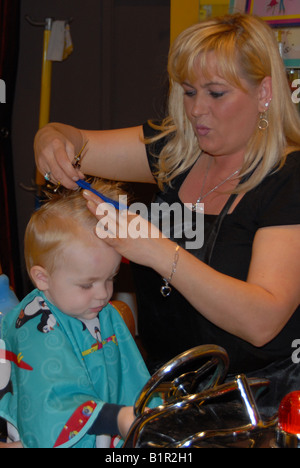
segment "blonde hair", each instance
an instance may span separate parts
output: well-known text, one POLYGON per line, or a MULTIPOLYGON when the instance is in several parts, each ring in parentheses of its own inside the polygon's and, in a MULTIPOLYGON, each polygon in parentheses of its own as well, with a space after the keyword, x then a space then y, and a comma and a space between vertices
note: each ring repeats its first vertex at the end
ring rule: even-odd
MULTIPOLYGON (((26 229, 24 243, 24 250, 26 265, 29 276, 31 268, 36 265, 42 266, 51 273, 63 258, 63 250, 68 243, 77 239, 83 240, 82 232, 84 232, 84 239, 88 242, 89 236, 94 235, 94 230, 98 221, 96 217, 91 213, 87 207, 87 203, 82 194, 81 190, 73 191, 64 189, 62 193, 52 196, 43 206, 33 213, 26 229)), ((109 197, 117 201, 119 195, 124 195, 125 193, 117 183, 95 179, 92 183, 92 187, 109 197)))
POLYGON ((168 70, 170 79, 169 116, 159 125, 149 122, 152 127, 160 131, 159 135, 145 142, 152 143, 168 135, 167 142, 159 156, 156 175, 160 188, 169 183, 177 176, 191 167, 199 156, 199 146, 191 125, 186 115, 183 102, 184 93, 181 84, 188 79, 192 81, 195 76, 195 63, 199 64, 203 72, 207 74, 209 52, 214 52, 218 66, 218 74, 231 84, 244 90, 240 80, 244 78, 251 86, 258 86, 264 78, 270 76, 272 80, 272 99, 268 112, 269 128, 262 132, 258 127, 259 117, 258 113, 257 129, 248 143, 241 174, 241 176, 254 172, 248 181, 241 185, 237 191, 247 191, 259 184, 270 171, 283 166, 290 147, 300 147, 300 120, 296 107, 293 103, 284 65, 278 50, 278 45, 273 31, 265 22, 255 16, 236 14, 208 20, 192 26, 179 35, 171 47, 169 55, 168 70))

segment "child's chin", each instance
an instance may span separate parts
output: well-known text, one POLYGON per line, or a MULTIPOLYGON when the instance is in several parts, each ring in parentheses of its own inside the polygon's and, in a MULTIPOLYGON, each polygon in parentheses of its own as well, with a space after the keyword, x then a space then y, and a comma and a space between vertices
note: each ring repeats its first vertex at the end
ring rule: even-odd
POLYGON ((96 308, 92 308, 88 310, 86 314, 85 314, 87 319, 92 318, 94 318, 98 316, 98 315, 104 307, 105 306, 103 306, 96 308))

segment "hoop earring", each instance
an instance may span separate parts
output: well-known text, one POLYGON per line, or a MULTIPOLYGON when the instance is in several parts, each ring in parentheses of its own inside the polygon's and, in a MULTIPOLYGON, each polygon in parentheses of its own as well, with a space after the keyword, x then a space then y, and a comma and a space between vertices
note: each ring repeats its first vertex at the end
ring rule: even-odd
POLYGON ((260 114, 260 118, 258 126, 259 130, 264 131, 269 127, 269 122, 267 118, 266 112, 264 112, 260 114))

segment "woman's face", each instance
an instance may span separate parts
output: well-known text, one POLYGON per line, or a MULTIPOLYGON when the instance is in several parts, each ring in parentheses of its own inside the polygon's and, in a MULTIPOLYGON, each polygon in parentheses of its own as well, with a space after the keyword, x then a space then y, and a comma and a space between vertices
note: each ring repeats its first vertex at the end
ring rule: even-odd
POLYGON ((192 82, 186 80, 182 85, 184 92, 184 105, 187 116, 192 125, 200 147, 205 152, 213 156, 226 156, 239 155, 243 157, 245 152, 247 143, 257 127, 260 112, 264 110, 262 102, 262 84, 257 87, 250 86, 246 80, 241 79, 242 86, 246 91, 230 84, 225 79, 218 75, 216 61, 213 51, 209 58, 209 78, 204 76, 198 63, 195 68, 197 78, 192 82))

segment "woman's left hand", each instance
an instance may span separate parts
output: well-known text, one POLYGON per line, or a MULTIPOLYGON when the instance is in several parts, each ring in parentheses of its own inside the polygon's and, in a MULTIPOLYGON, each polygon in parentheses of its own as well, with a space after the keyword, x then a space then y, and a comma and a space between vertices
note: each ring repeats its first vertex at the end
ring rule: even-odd
POLYGON ((114 206, 104 202, 92 192, 85 190, 83 194, 87 201, 87 205, 90 211, 96 216, 99 221, 96 228, 96 233, 98 237, 102 239, 124 257, 133 262, 152 267, 155 254, 160 249, 161 243, 170 242, 159 230, 156 226, 148 222, 149 221, 140 215, 130 213, 130 210, 117 210, 114 206))

